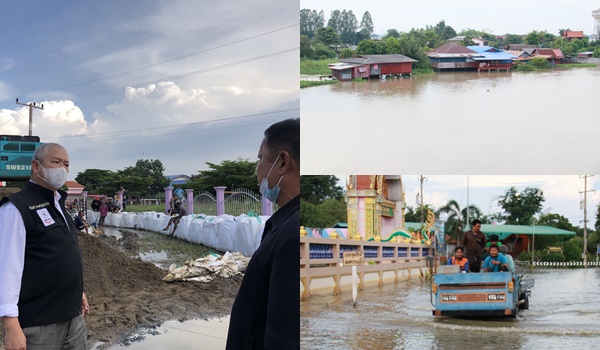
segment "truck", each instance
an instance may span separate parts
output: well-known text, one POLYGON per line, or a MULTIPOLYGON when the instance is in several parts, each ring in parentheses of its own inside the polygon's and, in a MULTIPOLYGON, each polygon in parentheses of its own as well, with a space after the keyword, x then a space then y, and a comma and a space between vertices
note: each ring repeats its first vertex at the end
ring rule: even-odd
POLYGON ((534 283, 533 279, 525 277, 525 272, 519 275, 511 271, 499 272, 461 273, 457 265, 439 266, 437 273, 432 277, 430 287, 430 295, 431 303, 434 308, 432 311, 434 316, 471 316, 510 317, 515 318, 519 310, 529 309, 529 300, 534 283))

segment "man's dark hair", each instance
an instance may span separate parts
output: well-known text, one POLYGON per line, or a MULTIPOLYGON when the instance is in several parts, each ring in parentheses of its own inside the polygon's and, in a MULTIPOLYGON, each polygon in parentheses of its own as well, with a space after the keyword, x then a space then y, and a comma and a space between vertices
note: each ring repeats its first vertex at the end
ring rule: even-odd
POLYGON ((491 235, 490 236, 490 241, 497 241, 499 240, 499 236, 497 234, 493 234, 491 235))
POLYGON ((492 250, 490 249, 494 248, 499 251, 499 246, 497 244, 493 244, 491 245, 490 245, 489 249, 492 250))
POLYGON ((481 224, 481 221, 477 219, 474 219, 471 224, 472 227, 478 224, 481 224))
POLYGON ((455 254, 458 250, 462 250, 460 251, 464 252, 463 248, 461 246, 457 246, 454 250, 455 254))
POLYGON ((299 167, 300 163, 300 118, 296 118, 294 119, 288 119, 274 124, 265 130, 264 135, 266 144, 272 152, 287 151, 299 167))

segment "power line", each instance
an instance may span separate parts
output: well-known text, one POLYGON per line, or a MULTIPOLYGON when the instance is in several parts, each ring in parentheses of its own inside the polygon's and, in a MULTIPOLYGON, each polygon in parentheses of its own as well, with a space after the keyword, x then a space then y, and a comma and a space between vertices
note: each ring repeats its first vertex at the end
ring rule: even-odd
POLYGON ((271 57, 294 51, 299 50, 299 46, 267 54, 246 59, 212 67, 207 68, 182 74, 153 80, 116 88, 78 95, 69 97, 70 100, 74 100, 82 98, 92 97, 122 91, 131 87, 135 88, 147 85, 166 81, 167 80, 174 80, 208 72, 238 65, 271 57))
MULTIPOLYGON (((115 138, 113 137, 107 138, 108 136, 119 135, 124 137, 133 138, 148 137, 164 135, 182 134, 203 131, 207 130, 191 130, 169 133, 137 136, 133 137, 123 134, 136 133, 157 130, 163 130, 168 128, 181 127, 188 127, 212 123, 221 122, 244 119, 273 114, 299 111, 299 108, 290 108, 292 109, 287 109, 272 111, 258 113, 239 116, 234 117, 230 117, 213 120, 170 125, 147 128, 127 130, 123 131, 109 132, 87 135, 76 135, 48 138, 44 140, 57 140, 59 139, 63 140, 76 139, 80 139, 86 136, 92 138, 96 141, 108 139, 113 140, 123 139, 121 138, 115 138)), ((79 142, 85 142, 90 141, 87 139, 73 141, 72 143, 79 142)), ((211 129, 209 130, 215 130, 231 128, 239 126, 211 129)), ((259 125, 265 123, 259 123, 257 124, 250 124, 253 125, 259 125)))
POLYGON ((285 30, 299 25, 299 22, 294 24, 290 25, 273 30, 267 32, 231 42, 193 53, 182 56, 157 63, 148 65, 122 72, 114 74, 91 80, 86 82, 78 83, 58 88, 52 89, 30 94, 25 96, 27 98, 51 92, 58 91, 69 88, 88 84, 128 74, 134 72, 154 67, 179 60, 197 55, 215 50, 240 43, 285 30))

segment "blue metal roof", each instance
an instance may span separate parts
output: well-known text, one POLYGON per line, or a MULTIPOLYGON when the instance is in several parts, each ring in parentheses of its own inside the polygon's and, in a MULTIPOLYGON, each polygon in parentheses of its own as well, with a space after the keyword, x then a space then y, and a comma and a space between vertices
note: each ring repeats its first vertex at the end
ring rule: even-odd
POLYGON ((474 56, 473 59, 477 61, 485 60, 486 61, 490 60, 507 61, 512 61, 512 60, 517 58, 517 56, 504 52, 481 52, 478 56, 474 56))

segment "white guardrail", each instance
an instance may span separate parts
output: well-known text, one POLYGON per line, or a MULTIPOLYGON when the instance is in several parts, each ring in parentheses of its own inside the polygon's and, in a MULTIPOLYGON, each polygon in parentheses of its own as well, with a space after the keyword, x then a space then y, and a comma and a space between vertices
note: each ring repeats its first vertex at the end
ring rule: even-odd
POLYGON ((534 261, 533 266, 538 267, 599 267, 600 263, 595 261, 591 262, 587 262, 584 266, 584 262, 535 262, 534 261))

